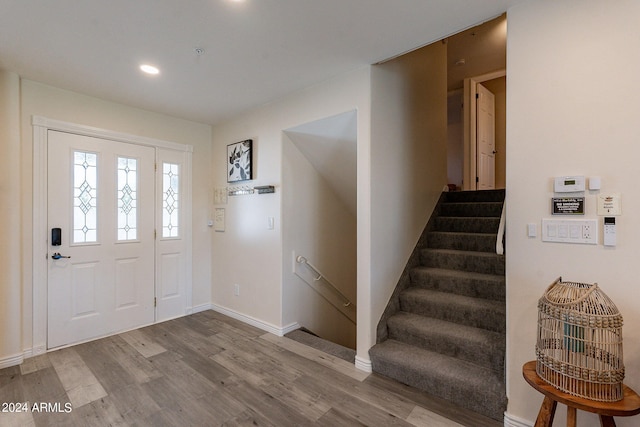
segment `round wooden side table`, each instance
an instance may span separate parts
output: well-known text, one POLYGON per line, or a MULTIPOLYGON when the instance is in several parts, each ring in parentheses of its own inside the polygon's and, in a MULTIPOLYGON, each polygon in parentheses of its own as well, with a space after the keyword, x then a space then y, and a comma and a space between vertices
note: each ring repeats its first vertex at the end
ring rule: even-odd
POLYGON ((623 385, 623 399, 615 402, 601 402, 574 396, 557 389, 542 379, 536 372, 536 361, 530 361, 523 365, 523 376, 530 385, 545 396, 534 427, 552 427, 557 404, 561 403, 567 405, 567 427, 576 427, 576 410, 578 409, 598 414, 600 418, 601 427, 615 427, 614 416, 626 417, 640 414, 640 396, 627 386, 623 385))

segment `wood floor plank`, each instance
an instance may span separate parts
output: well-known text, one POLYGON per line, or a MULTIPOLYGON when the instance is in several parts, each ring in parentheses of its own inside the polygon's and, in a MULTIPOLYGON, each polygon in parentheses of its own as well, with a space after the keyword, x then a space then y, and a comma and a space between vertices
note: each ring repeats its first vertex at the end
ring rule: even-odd
POLYGON ((30 373, 35 372, 41 369, 47 368, 51 366, 51 363, 49 359, 47 354, 43 354, 41 355, 26 359, 20 366, 20 371, 22 375, 26 375, 30 373))
POLYGON ((0 414, 0 426, 92 426, 278 426, 396 426, 497 427, 501 424, 379 375, 360 372, 352 364, 285 338, 275 336, 213 311, 205 312, 53 352, 30 359, 20 367, 0 369, 0 400, 39 402, 59 405, 72 404, 72 412, 38 412, 10 418, 0 414))
POLYGON ((448 401, 409 386, 405 385, 385 376, 374 373, 363 382, 371 384, 403 397, 430 411, 455 421, 465 426, 474 427, 503 427, 502 423, 466 409, 455 405, 448 401))
POLYGON ((115 426, 126 426, 127 423, 117 407, 113 402, 110 396, 106 396, 74 410, 73 414, 80 424, 86 426, 115 426))
POLYGON ((319 381, 315 378, 305 375, 295 381, 296 385, 303 389, 310 390, 314 390, 326 402, 333 408, 347 414, 359 422, 371 426, 411 426, 404 419, 374 406, 370 405, 339 387, 337 387, 330 383, 319 381))
POLYGON ((417 405, 407 419, 408 422, 415 426, 444 427, 465 427, 460 424, 435 413, 427 410, 418 406, 417 405))
POLYGON ((119 335, 119 336, 134 348, 143 356, 147 358, 152 357, 167 350, 152 340, 140 330, 133 330, 119 335))
POLYGON ((110 341, 105 343, 106 349, 112 356, 132 377, 134 381, 140 384, 163 376, 162 372, 158 370, 152 362, 141 354, 120 336, 113 336, 110 341))
POLYGON ((323 365, 331 368, 341 373, 357 380, 362 381, 368 377, 369 373, 357 369, 353 364, 341 359, 310 347, 285 337, 281 337, 271 334, 263 334, 259 338, 274 343, 290 351, 323 365))
POLYGON ((78 408, 84 405, 107 395, 105 390, 74 348, 67 348, 49 353, 49 358, 74 408, 78 408))
POLYGON ((113 391, 109 396, 114 405, 119 411, 123 419, 127 425, 135 425, 155 413, 160 411, 160 407, 155 402, 144 390, 141 385, 135 384, 131 384, 113 391))
POLYGON ((90 342, 73 347, 92 374, 99 378, 99 382, 107 394, 122 387, 136 383, 135 378, 118 363, 111 355, 108 349, 111 338, 106 338, 103 340, 90 342))

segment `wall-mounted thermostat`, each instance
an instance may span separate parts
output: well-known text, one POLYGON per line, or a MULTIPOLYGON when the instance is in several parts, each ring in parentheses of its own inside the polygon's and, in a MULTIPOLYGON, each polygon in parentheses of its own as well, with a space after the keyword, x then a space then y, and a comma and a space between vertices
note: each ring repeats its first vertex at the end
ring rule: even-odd
POLYGON ((556 177, 554 181, 554 191, 558 193, 573 192, 578 192, 585 191, 585 176, 565 176, 563 177, 556 177))

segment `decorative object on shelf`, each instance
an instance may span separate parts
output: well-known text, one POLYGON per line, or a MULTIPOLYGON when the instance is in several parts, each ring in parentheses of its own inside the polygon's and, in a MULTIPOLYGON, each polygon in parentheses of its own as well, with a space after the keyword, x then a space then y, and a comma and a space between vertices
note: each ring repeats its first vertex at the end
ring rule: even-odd
POLYGON ((255 186, 254 189, 257 190, 258 194, 274 193, 275 191, 275 187, 271 185, 266 185, 264 186, 255 186))
POLYGON ((598 401, 609 402, 619 401, 624 398, 622 384, 625 373, 622 348, 622 316, 613 302, 596 284, 564 282, 559 278, 548 287, 538 303, 538 325, 536 349, 536 372, 542 379, 558 389, 575 396, 598 401))
POLYGON ((252 194, 254 193, 254 189, 250 186, 235 186, 233 187, 228 187, 228 195, 231 196, 245 195, 252 194))
POLYGON ((227 146, 227 170, 227 182, 231 183, 236 182, 250 180, 252 179, 252 140, 248 139, 227 146))

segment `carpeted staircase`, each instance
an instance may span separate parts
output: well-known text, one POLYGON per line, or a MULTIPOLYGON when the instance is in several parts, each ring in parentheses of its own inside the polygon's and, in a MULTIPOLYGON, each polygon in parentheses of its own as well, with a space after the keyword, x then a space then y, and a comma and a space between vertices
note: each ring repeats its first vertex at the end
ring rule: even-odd
POLYGON ((504 190, 443 193, 408 267, 386 310, 378 330, 378 343, 370 351, 374 371, 421 389, 484 415, 501 421, 507 404, 504 375, 505 339, 505 296, 504 255, 497 255, 495 250, 497 233, 504 200, 504 190))

